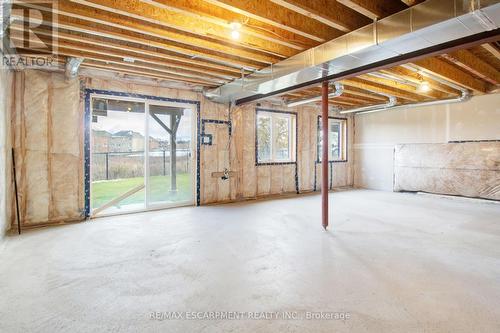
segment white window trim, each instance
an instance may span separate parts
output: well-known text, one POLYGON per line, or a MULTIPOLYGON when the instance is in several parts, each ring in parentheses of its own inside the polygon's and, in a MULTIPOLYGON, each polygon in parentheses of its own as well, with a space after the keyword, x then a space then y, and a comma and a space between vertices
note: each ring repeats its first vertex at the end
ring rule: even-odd
MULTIPOLYGON (((276 112, 264 110, 256 110, 256 119, 261 118, 270 118, 270 150, 271 150, 269 159, 262 159, 258 154, 258 146, 259 148, 258 136, 256 139, 257 144, 255 148, 257 151, 257 164, 278 163, 296 163, 296 127, 297 115, 294 113, 276 112), (289 148, 289 158, 281 159, 276 158, 276 148, 274 145, 274 118, 288 118, 289 148)), ((256 136, 258 132, 258 121, 256 122, 256 136)))

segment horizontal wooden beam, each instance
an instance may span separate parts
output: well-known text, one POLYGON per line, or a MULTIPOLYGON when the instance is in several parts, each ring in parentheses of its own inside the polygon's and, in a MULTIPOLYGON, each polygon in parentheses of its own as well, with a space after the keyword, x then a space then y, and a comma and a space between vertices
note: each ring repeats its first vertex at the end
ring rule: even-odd
POLYGON ((213 0, 206 0, 211 4, 215 5, 266 23, 306 37, 321 43, 339 36, 343 33, 342 32, 308 17, 304 16, 292 11, 284 9, 283 7, 269 1, 213 0))
POLYGON ((336 1, 348 7, 373 20, 380 19, 400 11, 408 7, 401 2, 390 0, 389 1, 385 0, 338 0, 336 1))
POLYGON ((188 15, 181 11, 176 11, 169 7, 161 6, 163 7, 156 6, 137 0, 70 0, 71 2, 76 3, 94 8, 100 11, 109 12, 120 15, 124 17, 140 20, 167 28, 178 30, 189 35, 193 35, 204 40, 216 40, 226 44, 234 46, 238 48, 268 53, 277 57, 286 58, 296 54, 299 50, 249 34, 242 31, 239 40, 235 40, 231 38, 231 29, 227 21, 224 26, 188 15))
POLYGON ((191 17, 197 20, 201 20, 215 24, 226 28, 230 22, 237 22, 242 24, 240 31, 244 34, 260 38, 298 50, 303 50, 314 46, 318 43, 295 33, 265 23, 220 7, 211 4, 203 0, 139 0, 141 1, 160 8, 164 8, 174 12, 178 12, 191 17))
MULTIPOLYGON (((219 70, 201 62, 186 62, 184 58, 176 57, 146 50, 141 48, 135 48, 110 42, 106 42, 93 38, 87 38, 82 36, 60 32, 58 32, 58 46, 83 51, 87 51, 105 55, 126 58, 126 57, 138 60, 142 62, 165 66, 178 69, 183 69, 191 72, 195 72, 202 76, 207 75, 226 80, 230 80, 239 77, 242 73, 227 70, 229 67, 223 67, 219 70)), ((32 30, 40 37, 43 36, 52 36, 51 31, 42 29, 39 27, 32 30)), ((17 24, 10 25, 11 30, 24 31, 22 27, 17 24)))
POLYGON ((336 1, 322 0, 316 0, 312 1, 306 0, 270 0, 273 2, 285 8, 316 20, 329 26, 344 32, 348 32, 370 23, 370 21, 363 16, 348 7, 343 5, 336 1))
POLYGON ((491 44, 487 43, 483 44, 480 46, 489 52, 498 59, 500 60, 500 50, 496 48, 496 47, 491 44))
POLYGON ((381 95, 376 94, 372 92, 355 87, 347 85, 344 85, 344 92, 353 95, 361 97, 369 98, 370 99, 378 101, 377 102, 385 101, 388 99, 387 98, 381 95))
POLYGON ((81 64, 82 68, 83 67, 102 70, 114 73, 122 74, 126 74, 133 75, 139 77, 153 78, 153 79, 169 81, 178 82, 183 82, 187 84, 190 84, 195 87, 200 86, 209 88, 210 87, 215 87, 214 85, 202 82, 197 82, 196 80, 182 79, 177 78, 162 74, 159 74, 156 72, 148 70, 142 70, 135 68, 127 66, 113 64, 109 64, 101 61, 88 60, 81 64))
POLYGON ((400 79, 408 82, 409 83, 397 82, 400 80, 394 80, 390 78, 383 78, 366 74, 358 77, 368 81, 375 82, 381 84, 410 93, 416 97, 420 95, 422 99, 429 98, 438 99, 442 99, 448 97, 441 92, 432 89, 427 92, 419 92, 415 84, 402 78, 400 79))
POLYGON ((443 60, 435 58, 427 58, 412 62, 417 66, 438 76, 446 80, 448 80, 456 84, 472 90, 476 92, 484 94, 488 92, 490 88, 489 84, 476 78, 453 65, 448 63, 443 60))
POLYGON ((413 6, 426 0, 401 0, 402 2, 408 6, 413 6))
MULTIPOLYGON (((416 84, 420 83, 424 78, 417 73, 411 70, 407 69, 403 67, 396 67, 388 69, 381 70, 381 72, 389 74, 396 75, 402 78, 415 83, 416 84)), ((456 90, 449 86, 436 81, 429 78, 425 78, 425 81, 429 83, 430 87, 435 90, 447 94, 456 95, 460 95, 460 91, 456 90)))
MULTIPOLYGON (((58 54, 68 57, 73 57, 84 58, 84 63, 89 65, 95 62, 107 64, 126 70, 133 70, 139 73, 147 73, 153 75, 158 78, 173 80, 190 82, 214 87, 220 85, 223 81, 200 77, 196 75, 192 75, 182 72, 157 66, 153 66, 139 63, 126 63, 121 58, 115 57, 105 56, 89 52, 85 52, 59 47, 58 54)), ((23 49, 25 54, 29 49, 23 49)))
MULTIPOLYGON (((249 51, 194 37, 182 33, 169 30, 144 22, 112 13, 101 11, 64 0, 60 0, 57 11, 58 15, 57 26, 76 31, 130 41, 147 45, 155 44, 153 46, 174 50, 181 53, 193 55, 226 63, 240 64, 252 68, 261 68, 280 59, 279 57, 249 51)), ((44 10, 50 10, 42 5, 25 4, 26 7, 44 10)))
POLYGON ((383 93, 414 102, 422 100, 422 99, 419 95, 401 90, 393 87, 378 83, 358 78, 351 78, 353 79, 342 80, 341 82, 347 85, 361 89, 367 90, 369 91, 383 93))
POLYGON ((474 54, 467 50, 458 50, 447 54, 467 68, 482 76, 493 81, 494 85, 500 83, 500 71, 496 69, 492 66, 474 55, 474 54))

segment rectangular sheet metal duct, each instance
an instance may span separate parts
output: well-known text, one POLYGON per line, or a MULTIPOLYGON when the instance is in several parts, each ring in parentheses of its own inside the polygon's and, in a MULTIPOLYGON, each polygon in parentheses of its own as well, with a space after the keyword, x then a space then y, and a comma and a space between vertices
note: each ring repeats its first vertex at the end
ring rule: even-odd
POLYGON ((217 102, 232 102, 258 95, 266 95, 312 81, 377 63, 386 59, 408 54, 448 42, 498 29, 500 25, 500 0, 428 0, 420 4, 368 25, 270 66, 205 93, 207 97, 217 102))

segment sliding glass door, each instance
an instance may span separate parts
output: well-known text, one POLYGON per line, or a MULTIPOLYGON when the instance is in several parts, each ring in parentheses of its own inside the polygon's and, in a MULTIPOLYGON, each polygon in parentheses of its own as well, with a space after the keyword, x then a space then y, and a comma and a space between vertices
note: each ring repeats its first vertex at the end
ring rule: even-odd
POLYGON ((177 205, 190 203, 193 199, 193 188, 191 152, 191 139, 192 109, 170 103, 148 103, 148 110, 149 115, 148 122, 149 133, 148 148, 147 186, 148 204, 153 205, 177 205))
POLYGON ((193 203, 192 148, 192 131, 193 111, 190 105, 152 101, 141 99, 94 95, 91 99, 92 120, 91 133, 91 212, 93 216, 191 204, 193 203))

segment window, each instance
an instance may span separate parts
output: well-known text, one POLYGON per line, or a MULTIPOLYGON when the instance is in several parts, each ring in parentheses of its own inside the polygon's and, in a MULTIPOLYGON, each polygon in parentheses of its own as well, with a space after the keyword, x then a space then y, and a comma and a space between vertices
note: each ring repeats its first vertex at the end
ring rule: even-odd
POLYGON ((257 163, 292 163, 295 161, 296 115, 293 113, 288 113, 279 111, 265 111, 257 110, 256 129, 257 143, 257 163))
MULTIPOLYGON (((346 128, 347 120, 338 118, 328 118, 329 126, 329 132, 328 143, 329 147, 328 152, 329 161, 344 161, 347 159, 346 146, 347 137, 346 136, 346 128)), ((321 161, 322 153, 322 119, 320 115, 318 118, 318 161, 321 161)))

